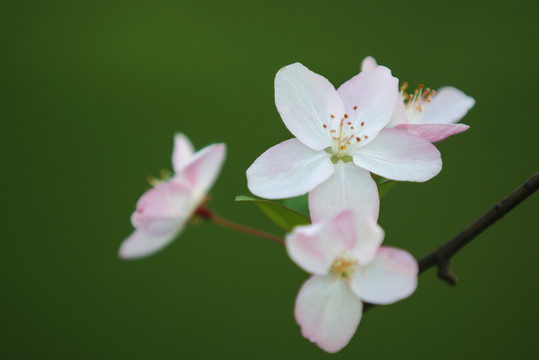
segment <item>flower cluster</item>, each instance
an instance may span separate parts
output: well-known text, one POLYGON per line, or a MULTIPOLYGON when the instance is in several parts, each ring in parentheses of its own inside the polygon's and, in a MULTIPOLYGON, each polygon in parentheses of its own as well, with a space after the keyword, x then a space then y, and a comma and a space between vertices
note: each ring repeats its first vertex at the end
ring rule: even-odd
MULTIPOLYGON (((296 62, 278 71, 275 80, 275 103, 283 122, 294 137, 270 148, 256 159, 246 172, 249 191, 265 199, 283 199, 308 194, 310 221, 308 225, 297 225, 289 231, 284 240, 289 257, 312 276, 301 287, 295 303, 295 317, 304 336, 328 352, 337 352, 347 345, 354 334, 362 316, 363 302, 384 305, 404 299, 414 292, 417 285, 418 265, 414 257, 404 250, 383 246, 384 232, 377 223, 380 204, 377 180, 424 182, 436 176, 442 169, 441 155, 434 143, 469 129, 467 125, 457 123, 474 104, 474 100, 453 87, 445 87, 436 92, 421 85, 412 93, 407 92, 407 83, 400 84, 388 68, 378 65, 371 56, 362 62, 360 73, 336 89, 328 80, 296 62)), ((158 251, 175 238, 195 213, 222 225, 263 237, 263 232, 224 220, 205 208, 204 199, 217 177, 225 157, 225 145, 219 144, 211 145, 196 153, 188 139, 182 133, 175 136, 173 158, 174 176, 158 181, 140 199, 131 219, 136 231, 123 242, 120 248, 120 257, 127 259, 143 257, 158 251)), ((268 238, 275 240, 275 236, 266 234, 268 238)))

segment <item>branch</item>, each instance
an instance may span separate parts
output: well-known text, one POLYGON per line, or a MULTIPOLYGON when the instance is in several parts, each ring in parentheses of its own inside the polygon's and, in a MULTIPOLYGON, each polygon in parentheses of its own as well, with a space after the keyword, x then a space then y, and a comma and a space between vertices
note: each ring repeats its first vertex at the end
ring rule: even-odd
POLYGON ((455 237, 431 253, 419 260, 419 272, 421 273, 434 266, 438 266, 438 276, 452 285, 456 285, 457 279, 450 269, 450 260, 454 255, 472 240, 522 202, 539 188, 539 172, 537 172, 523 184, 511 193, 455 237))
MULTIPOLYGON (((532 177, 493 207, 459 234, 449 241, 418 261, 419 267, 419 274, 434 266, 438 266, 438 276, 452 285, 456 285, 457 280, 456 276, 452 273, 450 266, 450 260, 455 254, 472 240, 522 202, 539 188, 539 172, 536 172, 532 177)), ((375 304, 364 303, 363 313, 376 306, 375 304)))

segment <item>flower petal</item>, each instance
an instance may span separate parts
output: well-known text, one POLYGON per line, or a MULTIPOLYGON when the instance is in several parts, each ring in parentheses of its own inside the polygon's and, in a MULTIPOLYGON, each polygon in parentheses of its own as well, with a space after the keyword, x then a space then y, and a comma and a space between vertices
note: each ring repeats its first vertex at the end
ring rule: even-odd
POLYGON ((327 180, 314 189, 309 195, 309 206, 311 218, 313 222, 330 219, 343 211, 352 209, 359 210, 365 214, 372 214, 377 220, 379 209, 379 198, 376 184, 372 178, 369 172, 359 167, 352 163, 344 163, 340 160, 335 166, 335 173, 327 180))
POLYGON ((122 243, 119 250, 119 257, 123 259, 136 259, 148 256, 160 250, 170 243, 180 232, 184 227, 179 227, 174 229, 171 229, 167 232, 157 234, 155 233, 150 233, 140 230, 136 230, 126 239, 122 243))
POLYGON ((372 261, 367 265, 361 268, 353 274, 350 284, 352 291, 364 301, 375 304, 389 304, 410 296, 415 290, 417 286, 417 278, 419 269, 416 260, 406 251, 390 247, 381 247, 372 261))
POLYGON ((137 230, 141 230, 147 233, 159 235, 169 233, 181 226, 190 216, 195 208, 190 190, 180 183, 172 182, 165 182, 154 187, 143 194, 137 203, 136 209, 131 218, 132 224, 137 230))
POLYGON ((468 96, 463 92, 453 87, 443 87, 436 92, 431 101, 425 108, 425 111, 420 123, 456 123, 474 106, 475 101, 472 97, 468 96))
POLYGON ((402 181, 415 181, 422 182, 430 179, 440 172, 442 165, 441 156, 436 147, 426 140, 414 135, 409 134, 403 131, 394 129, 383 129, 373 141, 367 145, 353 150, 349 154, 353 156, 354 163, 359 166, 384 177, 390 179, 402 181))
POLYGON ((367 138, 361 144, 365 144, 374 139, 378 132, 388 124, 394 112, 398 101, 400 101, 400 96, 398 90, 398 79, 392 76, 391 72, 388 68, 378 65, 375 69, 363 71, 345 83, 337 90, 343 101, 346 113, 353 127, 357 129, 361 129, 361 136, 367 135, 367 138))
POLYGON ((273 199, 298 196, 306 193, 330 177, 334 171, 334 167, 330 159, 330 155, 324 151, 314 151, 296 139, 290 139, 272 147, 257 158, 247 171, 248 188, 254 194, 261 197, 273 199))
POLYGON ((378 65, 375 59, 371 56, 368 56, 364 58, 361 64, 361 71, 371 70, 376 68, 378 65))
POLYGON ((321 150, 329 146, 330 142, 328 132, 322 125, 329 124, 331 115, 340 119, 343 115, 344 109, 342 102, 333 85, 325 78, 311 71, 300 63, 294 63, 279 70, 275 78, 275 102, 282 119, 289 131, 304 144, 314 150, 321 150))
POLYGON ((396 125, 394 129, 402 130, 414 135, 421 137, 428 141, 432 143, 442 141, 451 136, 465 131, 469 129, 469 126, 464 124, 404 124, 396 125))
POLYGON ((174 147, 172 157, 172 161, 174 172, 177 173, 181 172, 185 166, 189 163, 193 156, 194 152, 194 148, 192 144, 188 138, 182 133, 177 133, 174 138, 174 147))
POLYGON ((215 182, 221 170, 226 154, 226 144, 213 144, 202 149, 195 154, 189 164, 185 168, 181 176, 181 180, 186 179, 190 186, 193 193, 193 197, 199 201, 203 198, 215 182))
POLYGON ((336 258, 340 256, 343 252, 351 250, 355 248, 357 236, 356 236, 354 220, 352 212, 343 212, 330 221, 316 223, 312 225, 302 226, 296 227, 293 232, 287 235, 286 240, 286 245, 288 253, 294 262, 308 272, 319 275, 327 275, 336 258))
POLYGON ((302 335, 329 353, 337 352, 346 346, 354 334, 360 321, 362 313, 362 303, 347 286, 346 282, 340 279, 334 279, 330 276, 313 276, 303 284, 297 297, 295 307, 295 317, 302 330, 302 335))

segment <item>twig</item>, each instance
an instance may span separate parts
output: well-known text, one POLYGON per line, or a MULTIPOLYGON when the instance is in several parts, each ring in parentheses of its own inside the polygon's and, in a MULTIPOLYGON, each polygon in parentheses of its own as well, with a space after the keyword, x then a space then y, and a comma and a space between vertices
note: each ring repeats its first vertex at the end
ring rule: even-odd
MULTIPOLYGON (((502 200, 455 237, 434 251, 419 260, 419 274, 434 266, 438 266, 438 276, 452 285, 456 285, 457 279, 451 270, 450 265, 450 260, 455 254, 472 240, 522 202, 539 188, 539 172, 537 172, 523 184, 502 200)), ((364 312, 377 305, 365 303, 363 310, 364 312)))
POLYGON ((420 270, 418 271, 421 273, 436 265, 438 266, 438 276, 452 285, 456 285, 457 279, 450 269, 450 260, 455 254, 472 240, 505 215, 532 194, 539 188, 539 172, 536 172, 532 177, 497 204, 455 237, 431 253, 422 258, 418 261, 420 270))

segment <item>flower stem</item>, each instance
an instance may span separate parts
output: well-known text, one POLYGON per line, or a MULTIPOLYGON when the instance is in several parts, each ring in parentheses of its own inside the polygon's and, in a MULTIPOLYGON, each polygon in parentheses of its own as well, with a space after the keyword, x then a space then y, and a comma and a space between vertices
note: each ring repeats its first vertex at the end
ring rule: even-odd
POLYGON ((210 220, 221 226, 229 228, 236 231, 246 233, 251 235, 261 237, 284 245, 284 239, 272 234, 240 224, 231 221, 224 218, 220 216, 214 212, 203 207, 199 207, 196 212, 196 215, 198 215, 205 219, 210 220))

